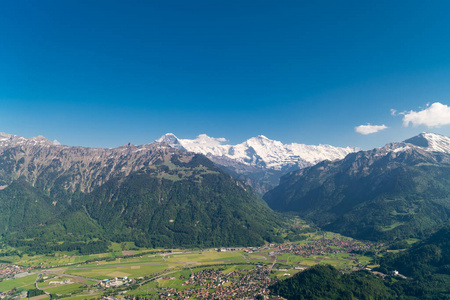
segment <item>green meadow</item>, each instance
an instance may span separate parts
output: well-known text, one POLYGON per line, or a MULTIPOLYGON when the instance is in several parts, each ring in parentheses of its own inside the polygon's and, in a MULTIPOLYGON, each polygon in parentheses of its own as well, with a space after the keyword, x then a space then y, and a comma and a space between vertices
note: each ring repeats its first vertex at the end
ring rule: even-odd
POLYGON ((14 289, 20 288, 25 289, 30 289, 34 288, 34 283, 38 275, 34 274, 32 275, 31 275, 15 279, 6 279, 1 282, 0 283, 0 291, 8 291, 14 289))
POLYGON ((65 295, 70 293, 80 292, 84 290, 86 286, 80 284, 74 283, 70 284, 66 284, 52 287, 48 288, 46 288, 43 290, 52 294, 63 295, 65 295))
POLYGON ((101 280, 106 279, 118 277, 127 277, 134 278, 141 277, 163 271, 170 266, 166 264, 162 264, 160 265, 145 265, 119 266, 97 267, 77 269, 67 269, 63 272, 66 274, 74 275, 101 280))

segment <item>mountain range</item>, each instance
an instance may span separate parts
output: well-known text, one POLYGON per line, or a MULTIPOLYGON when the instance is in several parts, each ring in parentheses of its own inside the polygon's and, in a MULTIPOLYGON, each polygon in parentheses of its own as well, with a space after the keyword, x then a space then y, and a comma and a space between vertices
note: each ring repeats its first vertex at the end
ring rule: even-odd
POLYGON ((61 245, 61 241, 72 243, 103 241, 133 241, 138 245, 153 247, 251 245, 278 240, 284 222, 277 212, 292 212, 314 223, 324 229, 363 239, 392 241, 412 237, 426 237, 450 217, 450 138, 430 133, 424 133, 399 143, 391 143, 373 150, 353 152, 341 159, 320 161, 326 152, 343 155, 343 151, 334 152, 324 145, 317 164, 293 171, 283 176, 278 186, 265 194, 264 201, 237 174, 235 178, 223 170, 228 168, 218 163, 219 159, 234 161, 236 165, 267 171, 287 172, 288 168, 300 168, 301 157, 284 155, 284 162, 275 163, 275 152, 282 158, 289 147, 259 136, 235 147, 202 135, 195 141, 180 140, 172 135, 166 135, 158 142, 137 146, 130 144, 111 149, 64 146, 41 137, 27 138, 0 132, 0 236, 12 245, 52 249, 61 245), (204 153, 195 153, 189 149, 204 153))
POLYGON ((154 143, 138 146, 130 144, 111 149, 63 146, 42 137, 26 138, 10 134, 0 133, 0 233, 2 238, 12 245, 45 251, 60 249, 62 240, 68 248, 72 244, 101 241, 133 241, 138 245, 150 247, 255 245, 276 239, 275 229, 281 226, 281 220, 250 187, 227 174, 202 155, 173 148, 163 143, 154 143))
POLYGON ((0 244, 12 246, 15 254, 43 254, 58 251, 77 251, 81 254, 106 252, 111 242, 134 242, 135 246, 172 248, 187 247, 254 246, 289 239, 288 222, 280 212, 298 215, 323 229, 362 239, 394 243, 389 246, 409 245, 404 239, 417 238, 422 240, 405 251, 376 258, 380 271, 387 274, 396 269, 408 276, 408 280, 380 279, 366 271, 344 274, 330 266, 322 265, 315 266, 271 287, 273 291, 290 299, 328 298, 333 299, 373 298, 392 299, 447 299, 450 280, 449 240, 450 194, 450 137, 425 132, 402 142, 396 142, 367 151, 358 151, 354 148, 340 149, 329 146, 299 146, 285 145, 260 136, 235 146, 223 144, 225 140, 200 136, 194 140, 181 140, 168 133, 156 142, 138 146, 130 144, 110 149, 65 146, 40 136, 28 138, 0 132, 0 244), (283 175, 278 186, 266 193, 263 200, 242 178, 248 179, 258 169, 262 174, 283 175))
POLYGON ((335 161, 326 161, 290 173, 281 178, 280 185, 266 194, 264 198, 272 209, 284 212, 292 212, 310 220, 325 229, 338 232, 361 239, 388 240, 427 236, 434 228, 447 221, 450 215, 450 138, 432 133, 423 133, 399 143, 391 143, 376 149, 349 154, 344 159, 335 161))
POLYGON ((248 139, 242 143, 235 145, 226 144, 227 140, 224 138, 215 138, 202 134, 195 139, 180 139, 171 133, 167 133, 155 141, 165 143, 175 148, 205 155, 225 171, 237 178, 245 181, 254 187, 257 192, 263 194, 277 185, 281 176, 291 171, 313 165, 324 160, 335 160, 344 158, 348 154, 360 149, 351 147, 342 148, 326 145, 309 145, 293 143, 289 144, 284 144, 279 141, 269 139, 262 135, 248 139))

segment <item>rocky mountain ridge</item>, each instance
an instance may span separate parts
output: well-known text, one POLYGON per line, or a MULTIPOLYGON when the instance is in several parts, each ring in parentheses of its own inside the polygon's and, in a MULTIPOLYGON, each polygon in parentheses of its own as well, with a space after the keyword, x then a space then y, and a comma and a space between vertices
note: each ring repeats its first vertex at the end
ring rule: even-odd
MULTIPOLYGON (((57 181, 71 191, 78 189, 83 192, 88 192, 115 176, 126 176, 151 164, 175 154, 177 150, 162 144, 156 143, 137 146, 129 144, 114 149, 102 148, 72 147, 49 141, 42 136, 26 138, 15 135, 0 133, 0 156, 7 156, 9 160, 1 160, 0 165, 0 185, 3 189, 12 181, 23 177, 34 186, 41 177, 50 172, 55 177, 53 181, 57 181)), ((47 183, 47 189, 52 188, 52 183, 47 183)), ((193 157, 193 153, 185 157, 193 157)))

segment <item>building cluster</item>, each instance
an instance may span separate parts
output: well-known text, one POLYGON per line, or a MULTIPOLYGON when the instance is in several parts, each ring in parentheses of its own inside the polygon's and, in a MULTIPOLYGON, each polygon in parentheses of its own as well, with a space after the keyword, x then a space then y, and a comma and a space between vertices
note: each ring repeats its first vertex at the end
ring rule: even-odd
POLYGON ((49 284, 52 285, 61 285, 70 284, 74 282, 70 280, 63 280, 61 281, 50 281, 49 284))
POLYGON ((27 297, 27 292, 25 291, 18 292, 16 289, 14 289, 7 292, 1 292, 0 290, 0 299, 22 299, 27 297))
POLYGON ((254 299, 255 295, 260 295, 267 298, 270 293, 267 287, 274 282, 270 277, 270 269, 262 266, 257 266, 250 270, 236 270, 228 273, 224 273, 218 270, 206 269, 195 273, 182 284, 186 286, 193 286, 182 290, 178 290, 173 288, 167 288, 158 292, 158 299, 184 299, 192 297, 198 299, 254 299))
POLYGON ((253 247, 230 247, 226 248, 226 247, 219 248, 215 248, 216 251, 221 252, 228 252, 243 251, 247 253, 255 253, 260 252, 264 250, 268 250, 276 244, 271 244, 267 246, 253 247))
POLYGON ((216 251, 221 252, 229 252, 240 251, 245 249, 247 248, 241 247, 223 247, 221 248, 215 248, 216 251))
POLYGON ((269 246, 253 247, 251 247, 245 248, 244 252, 249 253, 255 253, 260 252, 266 250, 268 250, 275 245, 277 244, 270 244, 269 246))
POLYGON ((29 267, 24 267, 12 264, 7 264, 1 263, 0 266, 0 278, 5 278, 3 277, 9 278, 13 277, 18 278, 22 276, 28 275, 28 271, 32 269, 29 267))
POLYGON ((358 241, 339 239, 321 239, 308 243, 299 245, 297 244, 280 244, 275 246, 273 251, 270 254, 272 255, 286 253, 291 253, 303 256, 305 257, 313 255, 320 255, 334 253, 350 253, 356 251, 369 251, 373 246, 372 244, 359 242, 358 241))
POLYGON ((103 280, 100 282, 100 286, 104 288, 117 287, 124 286, 128 286, 134 283, 135 281, 134 279, 130 279, 127 277, 119 278, 118 277, 111 279, 107 279, 103 280))

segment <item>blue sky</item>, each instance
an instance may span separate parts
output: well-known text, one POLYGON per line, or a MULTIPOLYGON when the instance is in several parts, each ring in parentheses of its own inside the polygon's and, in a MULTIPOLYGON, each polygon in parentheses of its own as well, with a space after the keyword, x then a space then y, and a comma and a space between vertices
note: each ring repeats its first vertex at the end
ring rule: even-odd
POLYGON ((130 142, 137 144, 149 143, 166 132, 172 132, 182 138, 193 138, 202 132, 214 137, 224 137, 234 144, 259 134, 284 142, 357 146, 366 149, 405 139, 426 130, 450 136, 450 120, 429 128, 426 121, 403 126, 404 115, 391 115, 391 109, 402 112, 426 110, 428 105, 438 102, 446 106, 450 105, 450 2, 444 1, 114 1, 37 1, 5 0, 0 2, 0 131, 29 137, 39 135, 58 140, 64 144, 97 147, 114 147, 130 142), (355 126, 368 124, 388 126, 385 130, 365 135, 355 132, 355 126))

